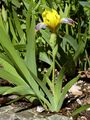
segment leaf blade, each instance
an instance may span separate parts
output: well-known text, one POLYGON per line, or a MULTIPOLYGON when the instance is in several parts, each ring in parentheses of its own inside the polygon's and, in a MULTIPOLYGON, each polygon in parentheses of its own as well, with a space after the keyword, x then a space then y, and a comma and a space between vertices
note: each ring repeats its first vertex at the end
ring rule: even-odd
POLYGON ((72 116, 74 116, 80 113, 88 108, 90 108, 90 104, 86 104, 88 105, 84 105, 77 109, 72 113, 72 116))
POLYGON ((29 69, 37 76, 37 71, 36 62, 35 49, 35 22, 34 15, 32 15, 32 19, 31 24, 27 37, 27 41, 26 52, 26 56, 24 57, 26 57, 25 61, 28 68, 29 69))

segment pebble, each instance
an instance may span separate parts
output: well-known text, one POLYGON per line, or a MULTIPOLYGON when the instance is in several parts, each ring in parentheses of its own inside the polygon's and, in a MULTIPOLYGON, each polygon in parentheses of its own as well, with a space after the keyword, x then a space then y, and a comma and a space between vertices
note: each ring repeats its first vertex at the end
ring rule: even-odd
POLYGON ((36 111, 40 113, 44 111, 45 109, 41 106, 37 106, 36 111))

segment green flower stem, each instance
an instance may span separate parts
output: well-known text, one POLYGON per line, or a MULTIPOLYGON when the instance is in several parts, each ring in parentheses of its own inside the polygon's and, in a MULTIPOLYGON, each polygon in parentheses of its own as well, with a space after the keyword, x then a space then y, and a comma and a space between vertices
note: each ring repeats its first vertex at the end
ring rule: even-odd
POLYGON ((56 44, 56 34, 55 33, 51 33, 50 41, 50 45, 52 49, 53 50, 56 44))
POLYGON ((53 34, 52 32, 50 40, 50 45, 52 49, 52 56, 53 60, 52 65, 53 66, 52 73, 52 88, 51 88, 53 95, 53 105, 52 106, 54 111, 57 111, 57 107, 58 103, 56 99, 56 95, 55 86, 55 59, 58 49, 58 45, 56 44, 57 36, 54 32, 53 34))
POLYGON ((55 56, 53 56, 53 67, 52 76, 52 80, 53 92, 53 96, 55 94, 54 91, 54 86, 55 74, 55 56))
POLYGON ((66 33, 69 34, 68 27, 68 25, 66 25, 66 33))
POLYGON ((55 93, 54 92, 54 86, 55 74, 55 58, 57 51, 56 38, 56 34, 55 33, 51 33, 50 44, 50 45, 52 49, 53 61, 53 65, 52 76, 52 80, 53 92, 52 90, 54 96, 55 93))

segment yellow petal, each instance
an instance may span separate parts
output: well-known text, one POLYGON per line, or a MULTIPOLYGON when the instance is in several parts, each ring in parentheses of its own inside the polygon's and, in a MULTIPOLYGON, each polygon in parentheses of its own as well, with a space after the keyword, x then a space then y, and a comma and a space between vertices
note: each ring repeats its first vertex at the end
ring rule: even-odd
POLYGON ((52 9, 51 11, 49 10, 45 10, 42 14, 43 22, 54 32, 55 32, 57 28, 60 23, 60 16, 57 12, 56 10, 52 9))

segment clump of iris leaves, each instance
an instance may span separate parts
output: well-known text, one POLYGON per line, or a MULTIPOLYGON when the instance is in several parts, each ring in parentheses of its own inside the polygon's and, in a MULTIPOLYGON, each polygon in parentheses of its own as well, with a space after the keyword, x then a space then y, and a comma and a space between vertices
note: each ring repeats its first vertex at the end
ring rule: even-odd
MULTIPOLYGON (((62 1, 56 0, 51 0, 53 1, 47 0, 2 0, 0 3, 0 60, 0 78, 9 81, 13 86, 0 86, 0 94, 4 95, 13 94, 17 94, 25 97, 31 102, 38 100, 45 109, 45 110, 53 112, 59 112, 61 108, 64 101, 66 95, 68 91, 72 86, 80 77, 77 71, 80 70, 85 70, 90 67, 89 49, 90 39, 90 0, 84 1, 82 2, 78 0, 77 1, 63 0, 62 1), (66 18, 68 17, 72 19, 78 23, 73 27, 66 25, 60 25, 57 32, 57 40, 58 50, 55 57, 55 68, 53 68, 53 62, 52 51, 49 44, 49 41, 51 34, 50 30, 46 29, 47 30, 41 30, 36 33, 35 28, 36 24, 42 21, 41 14, 45 8, 52 8, 58 11, 61 16, 66 18), (67 78, 73 78, 68 80, 67 84, 63 84, 65 76, 70 76, 67 78), (51 72, 56 70, 58 71, 58 75, 51 72), (52 78, 52 74, 54 74, 54 84, 52 78), (46 72, 43 70, 46 69, 46 72)), ((75 111, 72 115, 75 115, 83 110, 87 109, 90 105, 85 105, 75 111)))

